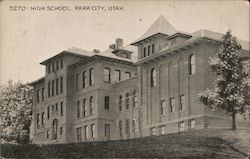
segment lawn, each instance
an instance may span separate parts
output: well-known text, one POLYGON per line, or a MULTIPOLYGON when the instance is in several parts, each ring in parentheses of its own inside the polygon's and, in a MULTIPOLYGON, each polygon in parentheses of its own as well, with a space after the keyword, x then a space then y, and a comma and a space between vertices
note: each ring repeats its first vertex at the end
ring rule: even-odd
POLYGON ((249 131, 244 130, 230 131, 232 130, 210 129, 204 129, 202 130, 198 130, 166 135, 145 137, 141 138, 119 141, 93 142, 84 143, 44 145, 45 146, 31 145, 2 145, 2 157, 11 158, 82 158, 172 158, 216 158, 220 159, 227 158, 246 158, 250 153, 250 145, 249 140, 250 138, 249 131))

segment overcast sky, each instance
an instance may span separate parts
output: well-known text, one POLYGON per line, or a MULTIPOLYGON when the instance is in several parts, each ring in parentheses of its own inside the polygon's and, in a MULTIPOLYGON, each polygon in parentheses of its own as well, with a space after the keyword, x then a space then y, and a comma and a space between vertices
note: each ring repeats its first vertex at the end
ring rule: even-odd
POLYGON ((230 28, 233 34, 240 39, 249 41, 249 3, 246 1, 201 1, 183 1, 179 2, 175 1, 124 1, 76 1, 72 2, 50 1, 22 1, 0 1, 0 84, 5 84, 8 80, 28 82, 33 81, 45 75, 45 66, 38 64, 42 61, 71 47, 76 47, 87 50, 99 49, 103 50, 107 49, 109 44, 113 43, 115 39, 119 37, 124 39, 125 45, 132 42, 141 36, 161 14, 178 30, 191 33, 200 29, 206 29, 218 32, 224 33, 230 28), (31 11, 30 6, 57 6, 64 5, 70 8, 70 11, 31 11), (76 11, 74 6, 101 6, 106 8, 106 11, 88 11, 76 11), (21 5, 25 6, 27 11, 10 11, 10 7, 21 5), (124 10, 118 11, 109 11, 107 6, 122 6, 124 10))

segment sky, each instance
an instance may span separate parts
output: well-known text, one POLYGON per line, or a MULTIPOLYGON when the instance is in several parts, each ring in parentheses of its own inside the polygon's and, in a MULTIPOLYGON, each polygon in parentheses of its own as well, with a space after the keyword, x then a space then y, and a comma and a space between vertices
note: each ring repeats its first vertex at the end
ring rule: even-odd
POLYGON ((77 47, 86 50, 98 49, 103 51, 108 48, 109 44, 114 43, 116 38, 122 38, 124 41, 124 45, 130 44, 141 36, 160 15, 163 15, 174 28, 180 31, 191 33, 200 29, 206 29, 222 33, 224 33, 230 29, 233 35, 240 39, 249 41, 249 3, 245 1, 162 1, 158 0, 136 1, 129 0, 125 1, 116 1, 112 0, 100 1, 89 1, 85 0, 73 1, 57 1, 21 0, 4 0, 0 2, 0 85, 6 84, 8 80, 27 82, 33 81, 44 76, 45 72, 45 67, 39 63, 71 47, 77 47), (69 11, 47 10, 57 6, 65 6, 69 8, 69 11), (109 6, 117 6, 123 10, 109 10, 109 6), (30 9, 39 6, 47 9, 37 11, 30 9), (78 7, 88 7, 92 10, 74 10, 78 7), (98 6, 107 10, 96 10, 98 6))

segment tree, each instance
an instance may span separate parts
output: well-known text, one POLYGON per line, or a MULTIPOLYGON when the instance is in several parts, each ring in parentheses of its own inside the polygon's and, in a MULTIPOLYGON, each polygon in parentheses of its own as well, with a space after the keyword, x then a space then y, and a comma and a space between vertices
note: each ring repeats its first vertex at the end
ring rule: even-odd
POLYGON ((211 69, 216 75, 216 79, 214 83, 214 90, 207 89, 203 92, 199 94, 200 99, 204 104, 208 106, 214 110, 223 110, 227 112, 232 118, 232 130, 236 130, 236 114, 238 113, 242 114, 246 113, 249 109, 250 105, 250 83, 248 77, 247 70, 249 66, 245 66, 244 63, 247 64, 249 61, 249 57, 240 55, 241 45, 237 43, 235 36, 234 38, 229 30, 223 37, 223 41, 221 45, 220 49, 216 57, 210 57, 209 62, 211 69))
POLYGON ((28 139, 29 135, 28 133, 31 119, 32 94, 33 90, 32 87, 26 84, 21 84, 23 83, 19 82, 13 84, 10 80, 7 86, 5 86, 1 87, 0 94, 0 139, 4 142, 14 142, 21 143, 25 142, 23 141, 28 139))

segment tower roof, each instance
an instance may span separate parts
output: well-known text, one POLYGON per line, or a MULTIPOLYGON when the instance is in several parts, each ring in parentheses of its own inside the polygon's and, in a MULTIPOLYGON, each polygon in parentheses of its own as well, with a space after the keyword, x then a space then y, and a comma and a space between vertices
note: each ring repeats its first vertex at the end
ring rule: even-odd
POLYGON ((149 28, 143 35, 143 36, 138 39, 134 42, 131 44, 135 44, 139 42, 156 34, 172 35, 173 34, 177 32, 173 26, 164 18, 165 17, 161 15, 161 16, 158 17, 158 18, 149 28))

